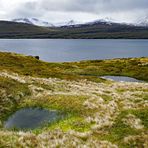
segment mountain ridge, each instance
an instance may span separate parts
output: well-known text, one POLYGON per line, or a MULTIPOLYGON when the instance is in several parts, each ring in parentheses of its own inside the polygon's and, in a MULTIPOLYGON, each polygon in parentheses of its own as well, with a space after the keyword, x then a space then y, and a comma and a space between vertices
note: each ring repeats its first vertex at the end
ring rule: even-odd
POLYGON ((38 26, 26 23, 19 22, 5 21, 0 21, 0 38, 54 38, 73 39, 116 39, 120 38, 131 39, 148 39, 148 26, 139 26, 128 24, 123 24, 110 22, 98 21, 90 23, 84 24, 72 24, 73 22, 68 26, 63 26, 65 25, 58 27, 52 26, 50 27, 38 26))
POLYGON ((88 24, 101 23, 106 23, 111 25, 112 23, 123 24, 135 26, 139 26, 146 27, 148 26, 148 17, 147 17, 145 18, 144 18, 140 20, 137 21, 137 23, 132 23, 118 22, 114 20, 113 20, 110 18, 100 19, 92 21, 86 22, 77 22, 74 20, 64 21, 66 22, 51 23, 48 21, 39 20, 38 18, 16 18, 9 21, 20 23, 25 23, 38 26, 49 27, 56 27, 71 26, 78 26, 88 24))

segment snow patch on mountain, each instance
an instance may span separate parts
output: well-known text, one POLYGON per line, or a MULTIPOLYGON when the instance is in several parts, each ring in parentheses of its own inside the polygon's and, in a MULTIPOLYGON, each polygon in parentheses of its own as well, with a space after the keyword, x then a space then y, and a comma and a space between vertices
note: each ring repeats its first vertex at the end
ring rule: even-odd
POLYGON ((38 26, 51 27, 79 27, 85 25, 95 25, 99 24, 108 25, 114 25, 115 23, 120 24, 134 26, 144 26, 148 27, 148 17, 147 17, 143 19, 138 20, 137 23, 133 24, 126 23, 122 22, 124 23, 120 23, 117 21, 107 17, 108 18, 99 19, 94 21, 88 22, 83 23, 72 20, 66 22, 54 23, 50 23, 47 21, 43 21, 36 18, 20 18, 14 19, 11 21, 21 23, 25 23, 38 26))
POLYGON ((54 25, 50 23, 45 21, 40 20, 36 18, 16 18, 18 19, 14 19, 11 21, 21 23, 25 23, 33 25, 40 26, 51 27, 54 25))
POLYGON ((75 26, 82 23, 78 22, 77 22, 73 20, 69 20, 71 21, 65 22, 56 23, 53 25, 57 27, 61 27, 70 26, 68 27, 72 26, 70 27, 75 26))
POLYGON ((141 26, 148 27, 148 16, 145 17, 141 19, 142 18, 138 19, 138 20, 136 24, 139 26, 141 26))

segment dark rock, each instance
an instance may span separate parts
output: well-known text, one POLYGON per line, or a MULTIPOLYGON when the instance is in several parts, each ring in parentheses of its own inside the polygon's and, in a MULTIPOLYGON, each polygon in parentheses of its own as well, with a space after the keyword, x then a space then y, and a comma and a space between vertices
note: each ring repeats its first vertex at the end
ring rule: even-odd
POLYGON ((38 56, 34 56, 35 58, 39 60, 41 58, 38 56))
POLYGON ((38 56, 32 56, 30 55, 28 56, 39 60, 41 58, 38 56))

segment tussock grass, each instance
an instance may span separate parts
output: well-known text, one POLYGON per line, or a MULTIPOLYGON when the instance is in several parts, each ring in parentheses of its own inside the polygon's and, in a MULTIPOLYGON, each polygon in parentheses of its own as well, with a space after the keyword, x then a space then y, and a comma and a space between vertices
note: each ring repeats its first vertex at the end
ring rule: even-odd
POLYGON ((148 58, 135 58, 125 59, 103 60, 86 61, 66 63, 49 63, 38 60, 32 57, 30 57, 12 53, 0 53, 0 147, 48 147, 49 145, 55 147, 76 147, 81 146, 94 147, 97 145, 104 147, 114 147, 112 148, 121 147, 145 147, 148 138, 146 132, 148 129, 148 120, 147 99, 148 87, 147 83, 133 83, 111 82, 97 77, 104 75, 120 75, 129 76, 148 81, 148 58), (7 117, 19 109, 26 107, 34 107, 45 108, 51 110, 58 110, 60 113, 66 115, 62 119, 50 124, 48 124, 43 127, 30 131, 23 131, 21 132, 16 129, 10 131, 3 128, 3 124, 7 117), (141 125, 141 129, 135 128, 139 122, 141 125), (131 116, 133 122, 129 121, 131 116))
MULTIPOLYGON (((113 142, 111 143, 116 143, 119 147, 123 148, 125 147, 130 148, 134 142, 130 144, 131 143, 126 143, 125 144, 124 139, 129 136, 133 137, 145 132, 148 130, 147 126, 148 124, 148 115, 147 117, 148 110, 146 109, 143 109, 139 110, 129 110, 123 111, 119 114, 114 123, 110 128, 106 128, 104 131, 104 134, 101 133, 101 135, 96 135, 99 139, 103 140, 107 140, 113 142), (128 125, 123 122, 123 119, 129 114, 137 115, 135 116, 140 119, 145 127, 144 129, 140 130, 133 128, 132 128, 128 125)), ((138 143, 135 142, 134 146, 132 147, 137 147, 139 145, 140 147, 145 143, 147 139, 141 139, 143 137, 139 138, 139 141, 138 143), (140 145, 140 142, 139 144, 140 140, 143 141, 140 145)), ((136 139, 134 140, 136 141, 136 139)))
POLYGON ((53 96, 49 96, 44 98, 45 97, 39 98, 34 98, 36 99, 31 98, 27 98, 23 101, 21 106, 24 107, 38 107, 52 109, 60 110, 62 113, 62 111, 66 113, 78 114, 80 116, 84 114, 85 113, 85 109, 83 105, 84 101, 88 99, 88 97, 86 96, 77 96, 61 95, 51 95, 53 96))
POLYGON ((17 81, 13 80, 9 78, 1 77, 0 75, 0 120, 4 120, 5 119, 13 112, 17 110, 18 106, 18 105, 23 99, 26 96, 30 95, 31 93, 27 85, 26 84, 22 84, 17 81))

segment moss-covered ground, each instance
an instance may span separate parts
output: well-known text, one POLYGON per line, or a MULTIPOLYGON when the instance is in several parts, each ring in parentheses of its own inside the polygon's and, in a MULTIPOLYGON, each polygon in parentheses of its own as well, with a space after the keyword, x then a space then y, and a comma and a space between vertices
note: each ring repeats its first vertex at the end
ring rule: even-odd
POLYGON ((19 147, 30 148, 35 147, 39 148, 48 147, 94 147, 108 148, 125 147, 129 148, 134 147, 148 147, 148 82, 148 58, 136 58, 122 59, 106 60, 86 61, 66 63, 49 63, 38 60, 32 57, 25 56, 12 53, 4 53, 0 52, 0 147, 7 147, 14 148, 19 147), (25 108, 26 107, 37 107, 49 109, 54 109, 58 110, 66 115, 63 119, 51 124, 34 130, 28 131, 9 130, 4 128, 4 123, 9 116, 21 108, 25 108), (104 75, 120 75, 133 77, 145 81, 145 83, 119 82, 115 82, 98 78, 104 75))

